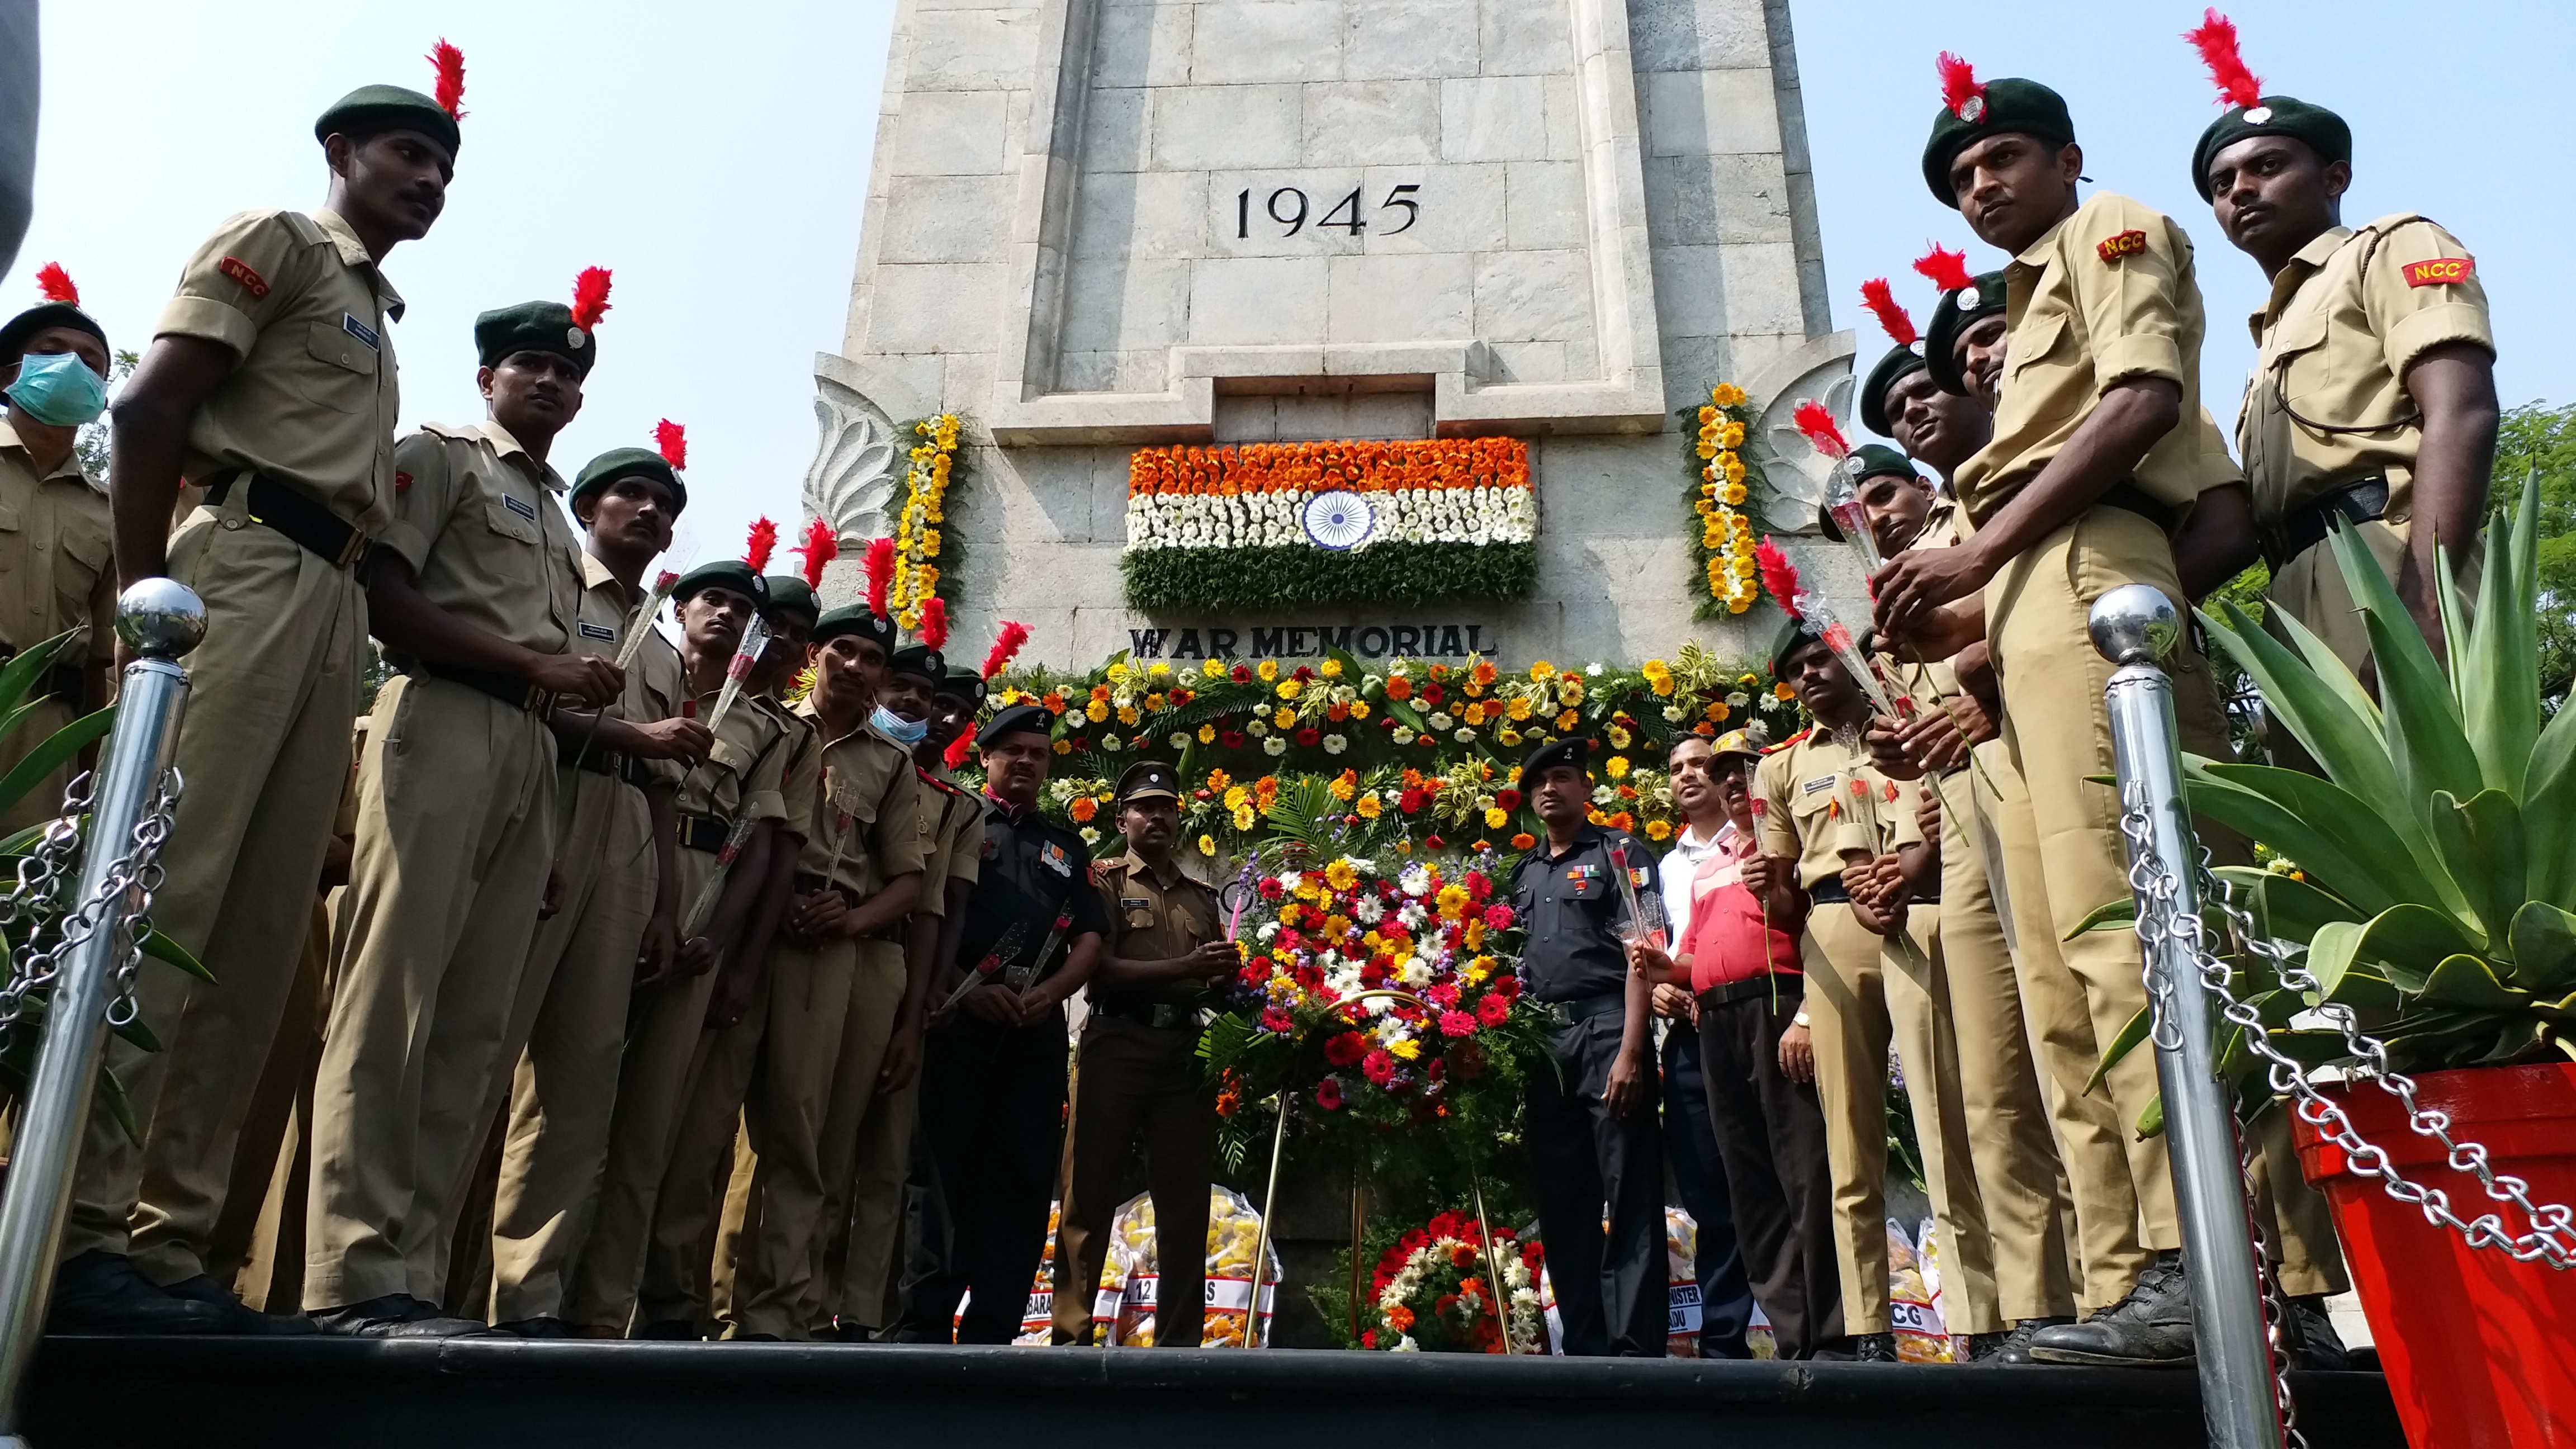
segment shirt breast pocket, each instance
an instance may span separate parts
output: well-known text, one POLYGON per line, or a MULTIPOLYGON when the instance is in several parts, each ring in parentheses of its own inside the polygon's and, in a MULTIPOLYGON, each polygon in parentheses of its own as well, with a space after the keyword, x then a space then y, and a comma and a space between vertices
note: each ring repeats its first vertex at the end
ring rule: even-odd
POLYGON ((375 379, 379 364, 379 350, 366 344, 337 322, 315 321, 309 325, 307 336, 308 365, 297 370, 299 390, 313 403, 338 411, 355 413, 374 406, 377 394, 375 379))
POLYGON ((2053 361, 2062 366, 2071 360, 2071 319, 2062 311, 2030 315, 2020 328, 2010 334, 2005 369, 2007 376, 2017 376, 2029 367, 2053 361))
POLYGON ((491 532, 518 545, 534 547, 542 538, 542 531, 536 518, 522 514, 511 506, 509 500, 494 499, 484 509, 485 521, 491 532))
POLYGON ((2328 346, 2328 319, 2321 311, 2303 310, 2281 321, 2269 352, 2267 368, 2274 394, 2296 412, 2316 417, 2321 410, 2335 410, 2332 348, 2328 346))
MULTIPOLYGON (((108 566, 113 543, 105 532, 76 527, 65 530, 57 539, 56 591, 65 620, 86 618, 92 590, 108 566)), ((112 627, 112 620, 90 620, 94 628, 112 627)))
POLYGON ((1791 799, 1789 812, 1802 848, 1819 840, 1831 825, 1839 781, 1838 777, 1828 777, 1824 785, 1810 792, 1805 788, 1806 782, 1801 782, 1791 799))

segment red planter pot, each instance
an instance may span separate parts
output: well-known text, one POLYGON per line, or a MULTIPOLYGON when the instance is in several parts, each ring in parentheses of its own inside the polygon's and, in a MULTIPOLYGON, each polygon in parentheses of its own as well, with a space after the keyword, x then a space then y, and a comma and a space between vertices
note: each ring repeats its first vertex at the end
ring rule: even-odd
MULTIPOLYGON (((2458 1232, 2426 1222, 2420 1210, 2387 1197, 2380 1179, 2349 1173, 2346 1153, 2300 1122, 2295 1126, 2305 1175, 2328 1199, 2412 1449, 2576 1449, 2576 1271, 2514 1261, 2500 1250, 2471 1248, 2458 1232)), ((2444 1071, 2416 1075, 2419 1105, 2448 1112, 2455 1141, 2484 1143, 2494 1171, 2523 1178, 2535 1205, 2576 1202, 2576 1062, 2444 1071)), ((2438 1144, 2409 1130, 2399 1101, 2372 1083, 2333 1091, 2364 1140, 2386 1152, 2403 1177, 2445 1191, 2455 1213, 2466 1222, 2496 1208, 2473 1175, 2449 1169, 2438 1144)), ((2502 1207, 2509 1230, 2528 1230, 2518 1209, 2502 1207)))

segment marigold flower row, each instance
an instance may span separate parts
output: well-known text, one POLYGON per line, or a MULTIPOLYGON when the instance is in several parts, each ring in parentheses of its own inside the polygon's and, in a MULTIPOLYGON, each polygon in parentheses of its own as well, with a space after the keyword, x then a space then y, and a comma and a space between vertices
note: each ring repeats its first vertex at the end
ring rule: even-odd
POLYGON ((1338 489, 1362 493, 1450 489, 1529 489, 1530 476, 1526 444, 1516 438, 1494 438, 1254 444, 1214 447, 1192 445, 1138 451, 1131 456, 1131 498, 1163 494, 1238 495, 1295 494, 1338 489))

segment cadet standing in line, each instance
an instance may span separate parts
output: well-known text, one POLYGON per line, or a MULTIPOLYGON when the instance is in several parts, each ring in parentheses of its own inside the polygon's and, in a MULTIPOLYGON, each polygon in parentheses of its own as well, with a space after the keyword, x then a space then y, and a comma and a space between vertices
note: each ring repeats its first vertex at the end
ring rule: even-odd
POLYGON ((358 89, 327 110, 314 127, 332 178, 325 206, 312 214, 260 209, 229 218, 192 256, 139 367, 114 406, 110 492, 118 578, 129 583, 166 575, 194 589, 207 608, 206 639, 187 659, 193 689, 174 753, 185 787, 154 924, 209 965, 221 988, 163 969, 139 974, 140 1015, 165 1046, 155 1054, 112 1040, 107 1051, 144 1133, 138 1150, 103 1111, 94 1113, 74 1187, 50 1321, 62 1332, 265 1332, 205 1270, 204 1257, 223 1207, 240 1123, 259 1081, 293 981, 338 800, 366 670, 367 603, 356 572, 374 536, 393 522, 396 366, 387 326, 403 305, 379 268, 396 244, 425 236, 441 213, 457 150, 462 61, 444 44, 438 100, 392 85, 358 89), (204 504, 172 535, 175 502, 186 484, 205 487, 204 504))
MULTIPOLYGON (((713 716, 742 633, 767 600, 764 578, 741 560, 726 560, 689 570, 671 594, 681 622, 688 695, 682 708, 714 732, 706 760, 683 780, 676 800, 681 946, 676 979, 639 990, 630 1008, 606 1159, 598 1165, 596 1207, 565 1298, 564 1317, 582 1337, 625 1337, 634 1318, 657 1197, 671 1159, 719 972, 754 944, 746 939, 757 898, 766 887, 770 838, 787 812, 781 789, 787 732, 774 715, 739 699, 719 723, 713 716), (701 898, 721 870, 723 885, 704 921, 692 920, 701 898), (741 822, 752 822, 736 857, 726 865, 721 854, 741 822)), ((579 1172, 591 1161, 589 1144, 540 1140, 533 1146, 531 1172, 579 1172)), ((698 1325, 645 1321, 639 1336, 696 1337, 698 1325)))
MULTIPOLYGON (((873 1093, 906 991, 902 944, 915 903, 931 838, 920 781, 905 745, 883 731, 886 723, 903 724, 881 708, 893 625, 862 605, 846 605, 822 615, 810 642, 814 684, 795 710, 822 742, 811 833, 797 862, 794 900, 772 962, 760 1064, 742 1112, 745 1141, 757 1159, 756 1196, 732 1230, 740 1235, 729 1321, 731 1338, 804 1340, 812 1336, 808 1302, 836 1183, 848 1172, 848 1153, 828 1143, 834 1112, 852 1090, 861 1104, 873 1093)), ((854 1130, 864 1104, 848 1117, 854 1130)))
MULTIPOLYGON (((2457 238, 2420 214, 2394 213, 2354 230, 2341 222, 2341 200, 2352 178, 2350 128, 2335 112, 2286 96, 2264 96, 2236 54, 2235 27, 2214 15, 2194 36, 2230 108, 2204 131, 2193 151, 2192 181, 2232 243, 2260 265, 2272 290, 2249 322, 2260 350, 2238 418, 2238 434, 2271 577, 2267 600, 2295 617, 2356 674, 2364 672, 2371 642, 2327 540, 2338 516, 2352 526, 2387 573, 2438 656, 2446 646, 2435 603, 2436 548, 2447 548, 2465 600, 2472 605, 2481 560, 2475 546, 2485 515, 2498 426, 2494 336, 2474 258, 2457 238)), ((2267 627, 2286 640, 2289 631, 2267 612, 2267 627)))
POLYGON ((1612 852, 1623 848, 1641 900, 1656 891, 1647 848, 1626 834, 1588 823, 1591 792, 1586 740, 1568 739, 1540 746, 1525 759, 1518 780, 1547 832, 1512 871, 1512 907, 1528 934, 1520 972, 1530 998, 1550 1019, 1550 1061, 1527 1075, 1527 1132, 1536 1182, 1541 1236, 1546 1241, 1568 1355, 1658 1357, 1667 1353, 1668 1283, 1663 1224, 1663 1161, 1646 976, 1628 967, 1623 939, 1643 923, 1627 921, 1612 852))
MULTIPOLYGON (((2008 252, 2008 347, 1992 441, 1951 480, 1975 527, 1961 546, 1906 552, 1875 577, 1876 617, 1889 642, 1921 658, 1948 658, 1983 632, 2001 683, 2007 743, 2029 801, 2004 801, 2008 886, 2027 946, 2040 924, 2061 939, 2095 907, 2129 889, 2115 795, 2090 781, 2112 771, 2102 692, 2111 668, 2091 646, 2086 622, 2091 599, 2123 583, 2142 582, 2187 601, 2167 530, 2208 485, 2213 466, 2196 426, 2202 315, 2188 239, 2171 220, 2109 191, 2078 201, 2083 158, 2062 98, 2043 85, 2013 78, 1978 84, 1965 62, 1944 57, 1945 99, 1921 158, 1926 184, 1988 243, 2008 252)), ((2083 1322, 2038 1330, 2030 1351, 2040 1361, 2143 1365, 2189 1361, 2194 1348, 2165 1144, 2154 1138, 2126 1143, 2144 1249, 2127 1263, 2100 1262, 2087 1219, 2118 1218, 2128 1197, 2080 1152, 2067 1160, 2089 1277, 2131 1283, 2125 1296, 2083 1322)), ((2134 939, 2092 932, 2061 946, 2061 956, 2083 985, 2097 1040, 2112 1040, 2146 1002, 2134 939)), ((2183 748, 2223 756, 2228 745, 2210 668, 2186 639, 2170 661, 2183 748)), ((2131 1053, 2108 1078, 2121 1123, 2134 1124, 2157 1093, 2150 1053, 2131 1053)))
MULTIPOLYGON (((0 502, 12 524, 0 537, 6 580, 0 582, 0 660, 74 628, 87 628, 87 637, 69 640, 21 703, 34 706, 0 742, 0 774, 15 766, 57 731, 107 703, 116 643, 117 574, 111 559, 112 531, 107 499, 86 477, 75 448, 78 432, 103 411, 112 353, 102 327, 80 307, 78 291, 59 265, 49 264, 38 273, 46 301, 0 324, 0 373, 7 400, 5 420, 0 420, 0 502)), ((71 766, 68 761, 41 779, 0 816, 0 835, 13 833, 60 815, 71 766)))
POLYGON ((679 652, 638 611, 645 599, 644 571, 670 547, 673 525, 688 496, 675 463, 666 453, 622 447, 584 466, 570 491, 571 509, 588 534, 576 649, 613 656, 629 628, 644 631, 619 704, 595 717, 557 711, 556 746, 572 801, 557 858, 564 888, 558 911, 538 925, 508 1040, 524 1046, 496 1077, 497 1099, 508 1115, 493 1214, 492 1321, 524 1337, 565 1337, 564 1297, 607 1149, 629 1007, 638 991, 667 984, 679 969, 681 886, 676 863, 677 788, 688 772, 703 764, 712 741, 703 722, 678 713, 689 693, 679 652))
POLYGON ((324 1332, 396 1337, 472 1331, 483 1324, 441 1316, 449 1208, 489 1135, 491 1082, 505 1066, 503 1037, 556 857, 555 742, 546 722, 559 696, 596 709, 622 693, 624 677, 611 660, 572 652, 582 587, 581 550, 557 498, 567 486, 545 455, 579 410, 605 295, 579 315, 561 303, 531 302, 482 314, 474 328, 488 420, 469 428, 431 424, 396 446, 396 513, 369 562, 369 614, 389 660, 406 671, 379 689, 359 773, 358 825, 350 886, 335 920, 332 1004, 317 1078, 304 1303, 324 1332))
MULTIPOLYGON (((1971 1160, 1959 1056, 1937 934, 1901 903, 1891 917, 1871 883, 1898 846, 1899 828, 1920 803, 1917 788, 1892 786, 1845 735, 1868 724, 1869 701, 1833 652, 1795 617, 1784 622, 1769 657, 1774 677, 1791 685, 1818 723, 1762 759, 1754 794, 1765 802, 1761 847, 1807 896, 1803 1023, 1811 1028, 1816 1088, 1827 1126, 1844 1322, 1861 1361, 1895 1361, 1887 1273, 1885 1083, 1890 1044, 1902 1065, 1939 1241, 1947 1318, 1955 1331, 1981 1338, 2000 1329, 1991 1244, 1971 1160)), ((1937 914, 1938 868, 1915 886, 1915 904, 1937 914)))
POLYGON ((942 976, 932 1000, 943 1006, 963 971, 976 978, 954 1012, 934 1021, 925 1046, 921 1095, 922 1120, 953 1227, 939 1270, 915 1288, 905 1307, 905 1333, 946 1343, 962 1293, 973 1293, 953 1334, 956 1343, 1009 1343, 1019 1329, 1045 1242, 1067 1084, 1066 999, 1088 981, 1097 966, 1107 925, 1090 879, 1090 854, 1078 834, 1045 818, 1038 802, 1052 759, 1053 713, 1020 703, 1001 710, 979 735, 988 804, 979 873, 964 910, 942 921, 942 976), (1014 974, 1030 978, 1022 990, 1007 983, 1014 974))
MULTIPOLYGON (((2067 1248, 2061 1228, 2063 1170, 2033 1055, 2016 965, 1990 888, 1972 792, 1979 787, 1969 748, 1996 733, 1983 703, 1963 686, 1954 662, 1904 664, 1895 671, 1918 713, 1904 739, 1907 754, 1873 762, 1880 773, 1902 781, 1933 773, 1939 782, 1939 898, 1925 904, 1935 920, 1967 1129, 1966 1143, 1993 1247, 1998 1312, 2013 1325, 2011 1335, 1981 1335, 1971 1351, 1978 1357, 2020 1358, 2037 1329, 2071 1320, 2074 1305, 2067 1248)), ((1870 443, 1854 450, 1850 458, 1865 519, 1882 556, 1956 545, 1960 536, 1955 504, 1940 498, 1902 453, 1870 443)), ((2112 1127, 2107 1110, 2087 1114, 2112 1127)))
POLYGON ((1130 767, 1120 778, 1116 809, 1125 852, 1092 867, 1108 932, 1078 1047, 1062 1174, 1062 1197, 1053 1303, 1054 1342, 1089 1346, 1093 1341, 1093 1303, 1129 1164, 1141 1142, 1153 1208, 1159 1273, 1153 1332, 1156 1347, 1196 1347, 1202 1341, 1207 1227, 1217 1121, 1197 1051, 1201 1001, 1208 986, 1241 970, 1242 954, 1223 934, 1215 891, 1189 875, 1171 855, 1178 824, 1179 779, 1173 765, 1149 760, 1130 767))

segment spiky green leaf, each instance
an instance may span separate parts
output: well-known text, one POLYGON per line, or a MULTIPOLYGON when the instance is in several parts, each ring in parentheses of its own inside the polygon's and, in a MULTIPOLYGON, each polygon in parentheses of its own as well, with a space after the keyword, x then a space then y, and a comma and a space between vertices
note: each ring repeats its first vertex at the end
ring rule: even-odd
POLYGON ((2576 916, 2548 902, 2530 901, 2514 915, 2507 937, 2513 958, 2513 985, 2537 993, 2555 995, 2559 989, 2576 985, 2576 916))
POLYGON ((2476 1012, 2511 1010, 2530 1003, 2530 994, 2507 985, 2484 957, 2462 954, 2445 957, 2434 968, 2420 995, 2426 1002, 2476 1012))
POLYGON ((2436 866, 2430 872, 2390 825, 2342 786, 2300 772, 2266 766, 2206 762, 2193 757, 2185 763, 2191 807, 2284 852, 2333 894, 2372 914, 2405 900, 2463 910, 2467 903, 2455 882, 2436 866))
MULTIPOLYGON (((0 810, 8 809, 90 743, 104 736, 113 725, 116 707, 111 705, 61 727, 17 762, 5 775, 0 775, 0 810)), ((48 802, 52 809, 59 810, 60 801, 48 802)))
POLYGON ((2434 792, 2433 835, 2487 937, 2500 943, 2524 899, 2527 859, 2524 824, 2519 806, 2502 790, 2486 789, 2465 800, 2456 800, 2446 791, 2434 792))

